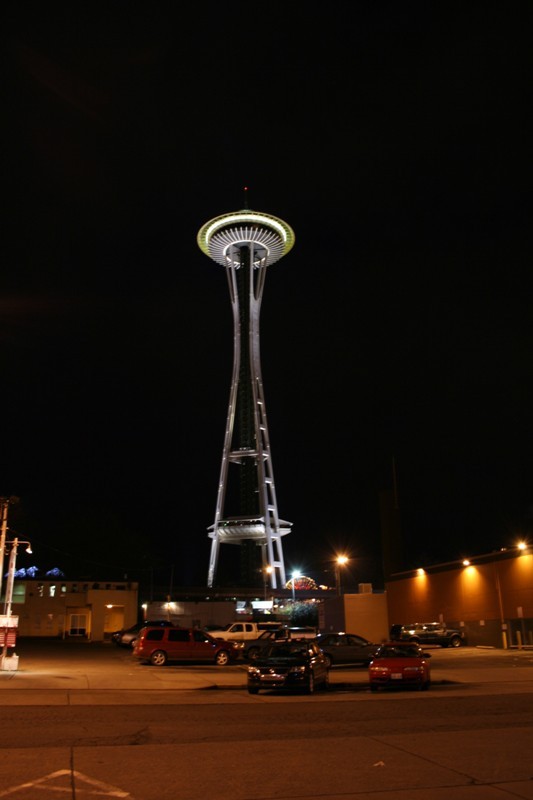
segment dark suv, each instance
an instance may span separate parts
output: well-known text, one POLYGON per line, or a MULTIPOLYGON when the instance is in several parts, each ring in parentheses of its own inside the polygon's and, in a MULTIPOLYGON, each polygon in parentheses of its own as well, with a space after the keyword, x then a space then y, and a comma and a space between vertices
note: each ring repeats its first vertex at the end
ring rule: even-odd
POLYGON ((414 623, 402 625, 398 624, 391 625, 390 634, 391 641, 409 641, 419 643, 424 645, 428 644, 439 645, 445 648, 449 646, 458 647, 464 644, 464 636, 462 631, 457 629, 448 628, 445 623, 435 622, 428 623, 414 623))

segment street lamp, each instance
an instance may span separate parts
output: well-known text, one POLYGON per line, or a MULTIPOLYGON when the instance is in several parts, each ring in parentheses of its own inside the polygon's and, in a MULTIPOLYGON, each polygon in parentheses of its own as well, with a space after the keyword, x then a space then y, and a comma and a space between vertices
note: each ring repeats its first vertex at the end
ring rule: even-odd
POLYGON ((335 574, 337 595, 339 596, 342 594, 341 589, 341 578, 340 567, 345 565, 349 561, 348 557, 344 555, 341 555, 336 558, 335 567, 335 574))
POLYGON ((266 602, 267 596, 267 585, 269 578, 273 571, 273 567, 269 565, 265 567, 264 566, 263 572, 264 594, 264 599, 266 602))
POLYGON ((301 577, 301 573, 298 571, 296 571, 292 573, 292 579, 291 584, 292 582, 292 598, 293 604, 295 601, 295 581, 296 579, 301 577))

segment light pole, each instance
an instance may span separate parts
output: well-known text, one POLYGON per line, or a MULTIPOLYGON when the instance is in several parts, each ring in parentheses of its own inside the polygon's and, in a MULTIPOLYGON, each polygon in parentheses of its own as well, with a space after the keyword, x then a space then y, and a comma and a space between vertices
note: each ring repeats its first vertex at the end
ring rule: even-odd
POLYGON ((495 577, 495 581, 500 615, 501 632, 503 649, 505 650, 508 648, 507 629, 507 624, 505 619, 503 602, 500 579, 497 561, 494 561, 492 565, 495 577))
POLYGON ((295 583, 296 579, 301 577, 301 573, 298 571, 296 571, 292 573, 292 582, 291 580, 292 588, 292 598, 293 604, 295 601, 295 583))
POLYGON ((11 611, 15 572, 16 574, 16 560, 19 543, 27 545, 26 552, 31 553, 32 551, 30 541, 21 541, 16 537, 9 543, 11 546, 7 579, 4 609, 4 616, 2 622, 4 629, 4 642, 0 667, 4 669, 8 646, 8 631, 10 627, 11 611))
POLYGON ((273 567, 269 565, 265 567, 264 566, 263 572, 264 594, 264 599, 266 602, 267 596, 267 586, 269 577, 272 573, 273 571, 273 567))
POLYGON ((337 595, 339 596, 342 594, 341 587, 341 578, 340 567, 345 565, 349 561, 348 557, 344 555, 341 555, 336 558, 335 567, 335 574, 337 595))

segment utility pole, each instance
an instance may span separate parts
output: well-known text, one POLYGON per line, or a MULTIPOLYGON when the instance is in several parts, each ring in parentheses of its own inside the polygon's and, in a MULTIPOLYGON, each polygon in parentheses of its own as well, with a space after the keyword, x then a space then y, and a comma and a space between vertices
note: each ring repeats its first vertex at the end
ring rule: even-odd
MULTIPOLYGON (((16 564, 17 553, 19 544, 27 544, 26 552, 31 553, 32 551, 30 541, 22 542, 16 537, 9 543, 11 547, 10 552, 8 576, 6 587, 6 593, 4 611, 4 615, 2 619, 2 624, 4 629, 3 646, 2 654, 0 660, 0 670, 8 669, 8 647, 14 645, 16 638, 16 629, 18 629, 18 615, 12 616, 11 612, 16 564), (11 645, 9 641, 10 628, 15 628, 15 636, 11 645), (10 624, 12 619, 15 625, 10 624)), ((18 662, 18 656, 15 656, 15 669, 17 668, 18 662)))
POLYGON ((2 588, 4 568, 4 560, 7 531, 7 524, 8 508, 9 504, 18 502, 19 498, 12 496, 8 498, 4 497, 0 498, 0 598, 2 593, 2 588))

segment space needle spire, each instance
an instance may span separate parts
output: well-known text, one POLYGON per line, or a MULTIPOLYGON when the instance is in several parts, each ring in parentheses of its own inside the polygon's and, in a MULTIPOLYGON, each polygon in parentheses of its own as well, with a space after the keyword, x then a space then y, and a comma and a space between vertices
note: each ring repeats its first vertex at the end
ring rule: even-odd
POLYGON ((244 209, 215 217, 204 224, 198 233, 197 244, 206 255, 226 269, 234 322, 234 354, 230 393, 214 522, 208 529, 211 545, 207 585, 212 588, 216 577, 221 544, 240 545, 241 578, 250 586, 256 586, 258 573, 262 572, 265 583, 267 574, 272 589, 285 586, 286 580, 281 537, 290 532, 291 523, 279 518, 277 504, 260 361, 260 310, 267 268, 288 253, 294 244, 294 232, 288 224, 273 215, 249 210, 246 188, 244 194, 244 209))

